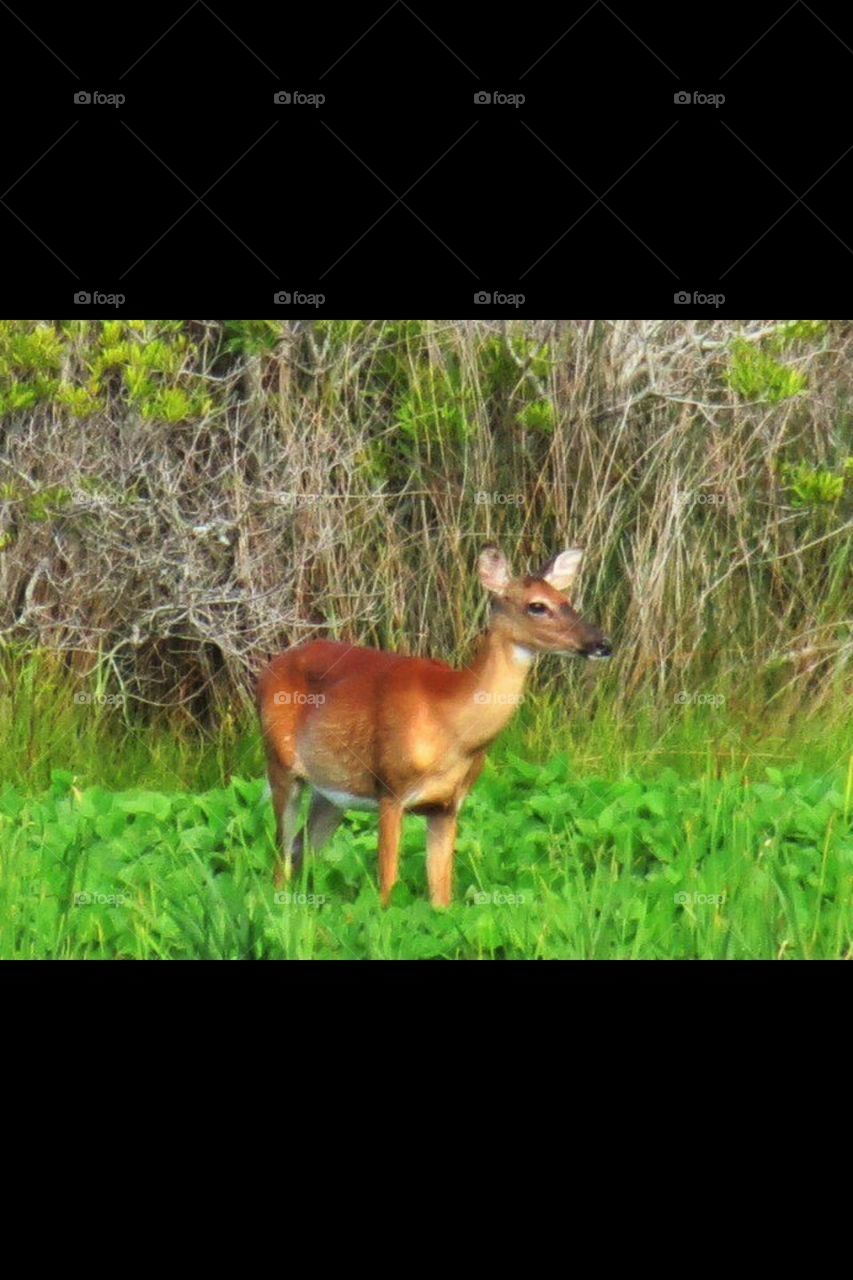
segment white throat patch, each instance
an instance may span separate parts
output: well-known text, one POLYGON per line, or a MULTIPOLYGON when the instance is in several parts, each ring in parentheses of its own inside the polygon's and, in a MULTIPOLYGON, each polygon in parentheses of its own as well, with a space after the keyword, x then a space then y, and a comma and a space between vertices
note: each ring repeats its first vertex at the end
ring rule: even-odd
POLYGON ((516 662, 527 665, 532 661, 535 656, 535 652, 521 645, 513 645, 513 655, 516 662))

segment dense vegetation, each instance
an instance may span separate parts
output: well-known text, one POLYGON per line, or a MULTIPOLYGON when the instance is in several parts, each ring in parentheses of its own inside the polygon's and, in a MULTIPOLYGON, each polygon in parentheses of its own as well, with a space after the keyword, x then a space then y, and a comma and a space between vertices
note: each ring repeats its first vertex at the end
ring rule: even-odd
POLYGON ((0 854, 4 891, 0 954, 240 955, 844 955, 851 949, 850 726, 853 332, 850 322, 110 321, 0 322, 0 854), (262 763, 249 700, 255 672, 270 653, 318 633, 461 660, 485 619, 474 563, 485 541, 498 541, 520 572, 568 544, 588 548, 579 604, 612 638, 617 654, 607 668, 543 659, 516 725, 471 797, 461 829, 459 906, 441 918, 422 904, 423 824, 412 820, 403 880, 390 913, 375 917, 374 820, 353 816, 302 887, 325 903, 275 904, 269 881, 271 812, 259 798, 262 763), (468 891, 524 897, 524 902, 479 904, 468 891), (124 900, 72 905, 85 892, 124 900), (726 901, 676 903, 679 891, 726 901))
POLYGON ((426 901, 423 821, 409 819, 403 846, 403 878, 386 913, 379 909, 375 880, 376 821, 357 813, 287 891, 275 892, 269 876, 269 811, 260 782, 233 778, 228 788, 192 794, 76 787, 71 773, 55 772, 50 794, 28 801, 10 789, 0 794, 0 849, 4 854, 0 897, 0 953, 6 956, 262 958, 543 958, 804 958, 849 956, 853 877, 853 778, 836 771, 813 777, 797 765, 782 769, 755 762, 750 778, 707 771, 687 781, 670 768, 657 769, 653 782, 597 775, 580 777, 562 754, 541 768, 513 756, 487 771, 468 803, 460 837, 457 904, 439 914, 426 901))

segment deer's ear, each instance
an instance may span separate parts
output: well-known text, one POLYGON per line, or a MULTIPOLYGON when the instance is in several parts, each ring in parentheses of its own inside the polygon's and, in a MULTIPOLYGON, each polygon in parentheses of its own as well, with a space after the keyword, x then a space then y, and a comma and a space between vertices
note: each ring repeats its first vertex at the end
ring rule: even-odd
POLYGON ((556 590, 564 593, 571 588, 578 574, 584 555, 583 548, 572 548, 557 554, 540 570, 539 577, 545 581, 556 590))
POLYGON ((491 546, 484 549, 480 555, 478 565, 480 579, 485 588, 495 594, 502 594, 510 582, 510 573, 508 563, 502 552, 497 547, 491 546))

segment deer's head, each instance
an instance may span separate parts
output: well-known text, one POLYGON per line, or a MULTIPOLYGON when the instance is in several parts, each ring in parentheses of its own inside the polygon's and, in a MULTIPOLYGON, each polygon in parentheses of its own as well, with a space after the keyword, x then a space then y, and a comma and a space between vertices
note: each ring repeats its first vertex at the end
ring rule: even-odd
POLYGON ((549 652, 577 654, 594 658, 606 658, 612 654, 611 644, 597 627, 583 619, 573 608, 569 594, 579 571, 584 550, 574 548, 558 553, 536 574, 513 579, 504 554, 495 547, 488 547, 481 554, 479 560, 480 579, 492 596, 491 630, 500 630, 513 644, 532 653, 549 652))

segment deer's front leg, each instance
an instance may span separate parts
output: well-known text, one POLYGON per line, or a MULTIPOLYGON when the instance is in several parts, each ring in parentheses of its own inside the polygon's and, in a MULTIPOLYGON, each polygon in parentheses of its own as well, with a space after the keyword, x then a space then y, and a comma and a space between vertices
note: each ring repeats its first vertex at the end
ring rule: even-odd
POLYGON ((485 760, 485 752, 479 752, 472 760, 470 768, 449 809, 429 816, 427 827, 427 873, 432 906, 446 907, 451 905, 453 896, 453 877, 458 817, 459 811, 468 793, 482 771, 485 760))
POLYGON ((384 908, 388 906, 392 889, 398 878, 399 848, 401 834, 403 810, 399 801, 394 796, 383 796, 379 803, 379 874, 381 903, 384 908))
POLYGON ((428 818, 427 835, 427 872, 431 902, 434 907, 446 907, 451 905, 453 892, 453 871, 456 835, 457 831, 457 813, 452 811, 432 815, 428 818))

